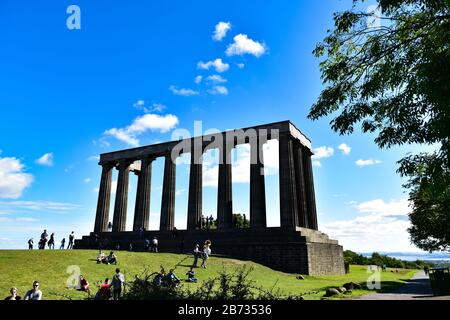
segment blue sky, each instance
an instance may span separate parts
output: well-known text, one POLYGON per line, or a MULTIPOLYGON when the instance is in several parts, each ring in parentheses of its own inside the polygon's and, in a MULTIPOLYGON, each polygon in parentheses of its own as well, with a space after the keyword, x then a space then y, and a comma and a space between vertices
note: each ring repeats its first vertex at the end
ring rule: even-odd
MULTIPOLYGON (((347 249, 358 251, 419 251, 410 245, 407 233, 407 196, 401 186, 404 181, 395 173, 397 160, 406 152, 418 150, 412 146, 379 151, 371 135, 340 136, 329 129, 329 119, 312 122, 305 117, 323 87, 318 67, 319 61, 310 53, 332 25, 332 13, 349 8, 352 1, 222 1, 107 1, 1 1, 0 6, 0 213, 0 248, 24 248, 29 237, 37 238, 44 227, 55 233, 58 241, 74 230, 78 236, 88 234, 93 228, 100 172, 96 158, 100 153, 171 140, 173 130, 183 128, 193 132, 195 121, 202 121, 203 130, 238 128, 290 119, 312 140, 316 154, 314 170, 320 229, 327 232, 347 249), (81 30, 69 30, 66 25, 68 5, 77 5, 81 11, 81 30)), ((234 211, 248 214, 249 190, 245 148, 239 148, 234 170, 234 211)), ((270 226, 279 224, 277 195, 276 144, 266 150, 271 172, 266 179, 270 226)), ((179 164, 177 176, 176 223, 180 229, 186 224, 188 164, 179 164)), ((151 226, 158 226, 163 162, 159 159, 154 165, 151 226)), ((215 215, 217 191, 212 180, 216 168, 212 165, 205 169, 205 213, 215 215)), ((132 222, 136 177, 131 177, 128 225, 132 222)))

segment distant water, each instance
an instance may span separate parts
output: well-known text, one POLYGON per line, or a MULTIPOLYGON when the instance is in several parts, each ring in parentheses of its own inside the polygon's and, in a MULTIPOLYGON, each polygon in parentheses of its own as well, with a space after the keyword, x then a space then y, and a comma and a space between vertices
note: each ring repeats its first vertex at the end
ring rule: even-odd
MULTIPOLYGON (((431 261, 450 261, 450 253, 433 253, 419 252, 415 253, 405 252, 407 253, 399 252, 378 252, 382 255, 384 255, 401 260, 408 261, 424 260, 431 261)), ((366 257, 370 257, 373 253, 362 253, 360 254, 366 257)))

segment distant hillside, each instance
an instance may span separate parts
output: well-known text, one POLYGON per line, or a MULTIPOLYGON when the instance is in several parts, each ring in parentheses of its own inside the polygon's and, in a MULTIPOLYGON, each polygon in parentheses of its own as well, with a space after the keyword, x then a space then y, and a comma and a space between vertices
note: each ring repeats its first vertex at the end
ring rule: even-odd
MULTIPOLYGON (((450 261, 450 253, 440 252, 429 253, 423 252, 412 253, 410 252, 378 252, 383 255, 384 255, 401 260, 408 261, 424 260, 433 262, 434 261, 450 261)), ((373 253, 359 253, 366 257, 370 257, 373 253)))

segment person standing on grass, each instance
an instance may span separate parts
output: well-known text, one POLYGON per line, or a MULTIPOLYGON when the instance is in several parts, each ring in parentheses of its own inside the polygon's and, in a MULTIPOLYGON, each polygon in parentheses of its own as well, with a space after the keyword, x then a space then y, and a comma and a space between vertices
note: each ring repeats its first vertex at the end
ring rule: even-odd
POLYGON ((202 253, 199 248, 200 247, 199 244, 196 244, 196 245, 193 252, 194 258, 193 267, 198 267, 198 261, 199 257, 203 254, 202 253))
POLYGON ((48 244, 49 249, 55 250, 54 249, 55 240, 54 237, 54 233, 52 233, 50 237, 50 241, 49 239, 48 244))
POLYGON ((24 298, 24 300, 42 300, 42 292, 43 291, 39 290, 39 286, 40 286, 38 281, 34 281, 33 284, 33 288, 27 292, 24 298))
POLYGON ((33 238, 29 239, 28 242, 29 250, 33 250, 33 247, 34 243, 33 238))
POLYGON ((61 242, 60 250, 63 250, 65 247, 65 243, 66 241, 64 237, 61 242))
POLYGON ((113 299, 115 300, 119 300, 121 297, 122 292, 124 284, 125 284, 125 278, 123 274, 121 273, 119 268, 117 268, 116 271, 115 275, 113 276, 111 284, 113 291, 113 299))
POLYGON ((45 248, 45 246, 48 240, 48 237, 47 230, 43 230, 45 231, 41 234, 41 237, 39 247, 40 250, 44 250, 45 248))
POLYGON ((67 249, 68 250, 73 249, 74 240, 75 236, 74 232, 73 230, 69 236, 69 243, 67 249))
POLYGON ((210 254, 211 256, 211 251, 210 247, 211 245, 211 241, 209 240, 207 240, 203 248, 202 261, 203 259, 201 267, 205 268, 206 270, 206 263, 209 258, 210 254))
POLYGON ((158 253, 158 240, 155 236, 152 241, 152 252, 157 253, 158 253))

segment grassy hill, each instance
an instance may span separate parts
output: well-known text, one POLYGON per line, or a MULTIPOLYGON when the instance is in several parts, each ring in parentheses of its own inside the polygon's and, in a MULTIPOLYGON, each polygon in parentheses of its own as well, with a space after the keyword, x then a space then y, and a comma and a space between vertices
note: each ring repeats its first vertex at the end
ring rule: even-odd
MULTIPOLYGON (((66 288, 67 279, 72 275, 67 272, 69 266, 78 266, 85 277, 93 285, 107 277, 111 278, 116 267, 112 265, 97 265, 95 259, 98 252, 89 250, 61 251, 37 251, 13 251, 5 250, 0 252, 0 298, 6 297, 11 287, 17 287, 20 295, 24 296, 34 280, 40 281, 45 300, 66 299, 84 299, 87 294, 66 288)), ((304 294, 306 299, 320 299, 327 287, 341 286, 347 282, 354 282, 362 284, 364 289, 368 276, 367 267, 361 266, 351 266, 350 274, 338 276, 305 276, 305 280, 297 280, 295 274, 282 273, 252 262, 223 258, 211 257, 208 261, 208 269, 196 269, 199 284, 183 284, 187 287, 195 287, 201 285, 203 280, 216 277, 221 270, 233 271, 245 265, 254 267, 254 271, 250 274, 250 278, 255 281, 255 285, 269 289, 275 286, 287 294, 304 294)), ((136 275, 141 275, 145 269, 152 271, 159 271, 160 264, 164 266, 166 270, 172 268, 184 260, 176 269, 176 274, 182 279, 186 279, 185 274, 193 260, 190 256, 170 254, 137 253, 121 251, 117 253, 119 261, 118 265, 129 281, 136 275)), ((397 273, 388 272, 382 274, 382 292, 403 284, 414 275, 415 270, 401 270, 397 273)), ((354 290, 352 296, 360 295, 370 292, 367 290, 354 290)), ((97 292, 94 287, 93 292, 97 292)))

